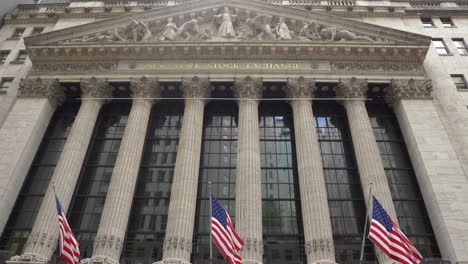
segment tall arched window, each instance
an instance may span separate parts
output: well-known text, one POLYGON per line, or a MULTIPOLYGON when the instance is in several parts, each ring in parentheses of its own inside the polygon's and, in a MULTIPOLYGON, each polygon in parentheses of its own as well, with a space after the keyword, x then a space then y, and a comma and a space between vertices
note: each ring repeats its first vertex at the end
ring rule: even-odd
MULTIPOLYGON (((235 203, 237 148, 237 116, 238 108, 236 102, 232 101, 215 101, 206 105, 205 109, 202 142, 202 148, 198 189, 193 246, 193 263, 208 263, 209 257, 209 240, 211 215, 210 210, 209 199, 208 182, 211 182, 212 195, 218 199, 218 200, 228 212, 235 224, 235 203)), ((212 263, 225 263, 222 256, 213 243, 213 254, 215 261, 212 263)))
POLYGON ((183 102, 171 102, 166 101, 155 105, 152 110, 148 127, 144 150, 137 183, 135 191, 132 209, 128 226, 124 250, 122 259, 130 262, 135 261, 145 263, 152 263, 162 259, 162 251, 167 221, 167 217, 179 137, 184 107, 183 102))
MULTIPOLYGON (((327 190, 335 248, 335 253, 336 261, 340 263, 359 260, 361 244, 366 212, 366 208, 362 192, 362 189, 355 159, 347 117, 343 107, 333 101, 314 101, 313 106, 313 110, 315 117, 315 125, 320 145, 327 190)), ((365 260, 375 260, 373 248, 368 241, 365 248, 365 260)))
POLYGON ((300 200, 295 152, 292 111, 289 105, 283 102, 261 102, 259 111, 261 170, 263 223, 264 263, 305 263, 305 258, 300 200))
POLYGON ((56 110, 52 118, 39 148, 31 166, 28 174, 14 206, 2 235, 0 242, 0 250, 7 250, 9 255, 16 255, 21 254, 24 246, 35 222, 39 209, 53 173, 68 136, 70 130, 80 105, 79 101, 72 97, 56 110))
POLYGON ((128 117, 131 105, 130 101, 114 101, 103 106, 99 115, 81 173, 69 212, 69 223, 80 244, 81 257, 86 258, 91 257, 94 240, 99 224, 114 166, 128 117))

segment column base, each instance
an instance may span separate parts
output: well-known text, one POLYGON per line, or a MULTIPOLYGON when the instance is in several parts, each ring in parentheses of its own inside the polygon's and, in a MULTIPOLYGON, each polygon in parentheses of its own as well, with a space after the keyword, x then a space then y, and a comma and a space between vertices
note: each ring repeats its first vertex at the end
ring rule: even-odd
POLYGON ((119 264, 119 262, 118 261, 107 257, 101 256, 95 256, 95 257, 84 259, 80 261, 80 264, 119 264))
POLYGON ((313 262, 308 263, 310 264, 338 264, 334 261, 332 260, 322 259, 324 260, 320 260, 313 262))
POLYGON ((188 262, 180 259, 166 259, 164 260, 163 260, 153 263, 154 264, 192 264, 188 262))
POLYGON ((10 259, 6 261, 6 264, 48 264, 49 260, 43 257, 35 255, 31 255, 25 254, 26 255, 17 256, 19 255, 11 257, 10 259))

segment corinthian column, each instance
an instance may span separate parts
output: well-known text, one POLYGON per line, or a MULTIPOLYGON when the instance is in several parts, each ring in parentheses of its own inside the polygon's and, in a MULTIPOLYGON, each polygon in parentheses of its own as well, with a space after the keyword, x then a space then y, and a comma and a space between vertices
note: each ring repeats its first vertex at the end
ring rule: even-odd
POLYGON ((335 262, 335 258, 332 231, 328 203, 327 193, 320 151, 310 99, 312 95, 314 84, 307 81, 301 77, 288 83, 287 88, 287 94, 292 100, 290 102, 293 110, 294 126, 296 144, 296 153, 298 168, 302 215, 304 230, 305 245, 307 258, 307 263, 312 263, 335 262))
POLYGON ((243 261, 243 263, 252 264, 262 263, 263 246, 262 233, 262 206, 261 183, 260 151, 258 109, 259 101, 262 95, 262 80, 247 77, 246 78, 235 82, 235 93, 238 100, 239 109, 238 134, 237 166, 236 187, 236 229, 245 243, 240 253, 243 261))
POLYGON ((180 135, 172 187, 164 245, 163 260, 157 263, 189 263, 191 254, 197 192, 199 172, 201 146, 205 100, 210 94, 210 85, 207 80, 194 77, 192 80, 183 80, 182 85, 185 101, 184 115, 180 135))
POLYGON ((133 101, 131 110, 119 150, 108 191, 94 246, 93 257, 86 262, 90 263, 118 263, 121 255, 123 243, 130 213, 144 145, 147 128, 152 106, 155 97, 159 97, 159 87, 156 81, 147 79, 143 77, 139 80, 135 80, 131 82, 130 89, 132 92, 133 101))
MULTIPOLYGON (((366 93, 368 89, 366 80, 351 79, 343 80, 338 84, 337 95, 340 99, 346 110, 349 122, 353 144, 362 186, 367 208, 371 207, 372 200, 369 196, 369 189, 372 185, 372 193, 379 201, 394 221, 398 222, 387 178, 384 169, 380 154, 365 105, 366 93)), ((390 259, 378 249, 376 250, 379 263, 391 263, 390 259)))
MULTIPOLYGON (((83 100, 64 147, 53 174, 52 179, 55 183, 56 190, 63 207, 67 209, 71 200, 82 166, 99 111, 104 101, 100 98, 107 97, 111 97, 111 88, 106 81, 93 78, 81 81, 82 98, 83 100)), ((25 247, 23 255, 14 258, 8 263, 47 263, 55 250, 59 234, 56 205, 52 184, 52 181, 48 187, 32 230, 25 247)))

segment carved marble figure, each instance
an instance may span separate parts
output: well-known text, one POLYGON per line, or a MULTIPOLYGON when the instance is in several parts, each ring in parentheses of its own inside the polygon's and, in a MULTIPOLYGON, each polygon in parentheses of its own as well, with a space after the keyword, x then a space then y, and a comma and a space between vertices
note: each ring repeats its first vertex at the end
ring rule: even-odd
POLYGON ((284 17, 280 17, 279 21, 275 29, 276 33, 278 36, 277 40, 290 40, 292 39, 289 28, 285 22, 285 21, 284 17))
POLYGON ((201 17, 196 18, 198 19, 192 19, 186 22, 179 27, 175 36, 174 39, 190 40, 194 40, 202 38, 202 36, 207 32, 201 32, 199 29, 199 23, 203 22, 203 18, 201 17))
POLYGON ((321 40, 321 38, 318 32, 319 27, 315 22, 311 21, 312 22, 303 22, 303 26, 299 32, 298 37, 299 40, 321 40))
POLYGON ((162 37, 160 38, 161 42, 163 40, 174 40, 177 34, 177 29, 178 31, 177 25, 174 23, 173 22, 172 18, 168 18, 168 21, 164 29, 164 31, 162 37))
POLYGON ((259 40, 276 40, 276 36, 272 31, 270 24, 272 20, 272 16, 261 14, 263 15, 258 15, 252 19, 248 18, 247 23, 253 27, 253 31, 260 31, 260 33, 256 34, 256 36, 254 32, 254 37, 259 40))
POLYGON ((220 25, 218 29, 217 35, 220 37, 227 38, 232 38, 236 37, 235 30, 234 32, 233 22, 237 17, 237 15, 231 14, 228 7, 224 7, 224 13, 217 15, 214 16, 216 22, 220 25))
POLYGON ((352 32, 347 30, 342 30, 335 28, 337 27, 330 26, 326 26, 328 27, 323 27, 319 32, 320 37, 324 40, 331 41, 351 41, 355 40, 360 41, 368 41, 373 42, 374 40, 368 37, 363 36, 359 36, 352 32))

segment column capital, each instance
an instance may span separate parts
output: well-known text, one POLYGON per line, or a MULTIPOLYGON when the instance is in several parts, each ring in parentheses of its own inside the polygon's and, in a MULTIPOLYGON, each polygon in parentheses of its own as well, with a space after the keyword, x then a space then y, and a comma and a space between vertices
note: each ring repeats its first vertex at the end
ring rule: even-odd
POLYGON ((39 78, 35 79, 23 79, 20 81, 19 88, 18 97, 31 98, 39 98, 43 97, 47 98, 54 107, 61 105, 65 99, 65 95, 62 87, 57 79, 48 80, 39 78))
POLYGON ((347 79, 343 79, 339 81, 336 91, 336 96, 339 98, 365 98, 368 90, 368 85, 367 80, 363 79, 358 79, 354 77, 353 78, 347 79))
POLYGON ((112 94, 113 88, 109 83, 107 79, 98 79, 94 77, 87 79, 81 79, 80 84, 80 88, 82 92, 81 98, 92 99, 108 98, 112 97, 112 94))
POLYGON ((388 87, 385 88, 386 96, 386 100, 390 105, 401 99, 432 99, 431 93, 433 90, 432 81, 428 79, 418 80, 412 79, 407 80, 392 80, 388 87))
POLYGON ((306 79, 302 76, 299 77, 294 79, 289 79, 287 83, 286 89, 286 93, 289 98, 312 98, 313 96, 313 92, 316 90, 315 81, 306 79))
POLYGON ((132 97, 135 98, 147 98, 152 99, 151 102, 155 102, 153 98, 161 96, 160 95, 160 86, 157 80, 158 79, 149 79, 144 76, 138 79, 132 79, 130 85, 130 89, 132 92, 132 97))
POLYGON ((211 87, 211 86, 208 79, 195 76, 196 77, 194 77, 190 79, 185 79, 182 81, 182 85, 183 93, 184 98, 190 98, 205 99, 209 97, 210 97, 211 87))
POLYGON ((259 78, 253 78, 249 76, 248 76, 243 79, 237 80, 236 80, 234 84, 235 94, 236 97, 240 99, 260 99, 262 96, 263 87, 263 83, 261 79, 259 78))

